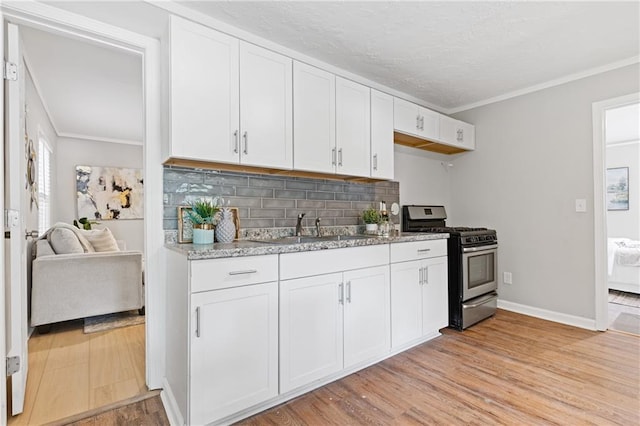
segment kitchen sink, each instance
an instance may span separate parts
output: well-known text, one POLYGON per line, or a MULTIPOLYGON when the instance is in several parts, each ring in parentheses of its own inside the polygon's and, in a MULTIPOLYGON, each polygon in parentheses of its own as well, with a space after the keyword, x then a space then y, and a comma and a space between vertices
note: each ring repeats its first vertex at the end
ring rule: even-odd
POLYGON ((365 235, 333 235, 331 236, 291 236, 272 239, 252 240, 251 241, 255 242, 273 244, 293 244, 310 243, 319 242, 342 241, 364 239, 373 238, 365 235))

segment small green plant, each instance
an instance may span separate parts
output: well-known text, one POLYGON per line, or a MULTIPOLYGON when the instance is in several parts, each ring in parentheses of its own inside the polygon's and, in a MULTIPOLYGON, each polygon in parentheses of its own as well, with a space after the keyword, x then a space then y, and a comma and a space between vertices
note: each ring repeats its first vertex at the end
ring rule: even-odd
POLYGON ((85 217, 73 221, 73 225, 77 227, 78 229, 91 230, 93 224, 97 224, 100 222, 95 221, 91 221, 89 220, 85 217))
POLYGON ((219 204, 219 200, 216 196, 212 201, 201 199, 190 203, 191 209, 186 211, 189 218, 195 225, 210 224, 214 224, 216 214, 220 209, 219 204))
POLYGON ((380 216, 379 211, 373 208, 369 208, 365 210, 364 210, 362 214, 362 218, 365 224, 377 224, 380 220, 380 216))

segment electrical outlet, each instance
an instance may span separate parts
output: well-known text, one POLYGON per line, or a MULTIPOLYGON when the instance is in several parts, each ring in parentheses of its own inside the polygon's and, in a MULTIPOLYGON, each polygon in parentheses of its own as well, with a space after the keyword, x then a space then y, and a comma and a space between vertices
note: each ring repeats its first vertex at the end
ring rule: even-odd
POLYGON ((512 284, 512 273, 510 272, 503 272, 503 283, 506 284, 512 284))

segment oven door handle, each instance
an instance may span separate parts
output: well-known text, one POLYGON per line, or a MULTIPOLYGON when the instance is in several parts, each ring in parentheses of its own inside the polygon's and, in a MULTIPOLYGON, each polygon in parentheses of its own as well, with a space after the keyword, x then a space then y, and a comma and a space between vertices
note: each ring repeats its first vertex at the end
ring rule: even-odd
POLYGON ((473 304, 469 304, 463 303, 462 306, 464 308, 475 308, 485 304, 490 301, 497 299, 498 295, 497 293, 493 292, 489 294, 482 297, 479 301, 475 301, 475 299, 473 304))
POLYGON ((493 245, 485 246, 471 247, 467 247, 462 249, 463 253, 484 251, 493 250, 498 248, 497 244, 493 245))

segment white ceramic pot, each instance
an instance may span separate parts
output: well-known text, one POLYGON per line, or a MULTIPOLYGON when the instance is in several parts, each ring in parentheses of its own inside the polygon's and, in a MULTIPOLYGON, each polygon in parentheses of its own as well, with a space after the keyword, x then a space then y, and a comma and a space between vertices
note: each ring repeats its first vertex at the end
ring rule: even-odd
POLYGON ((372 224, 366 224, 366 232, 369 233, 376 233, 378 228, 378 225, 374 223, 372 224))

